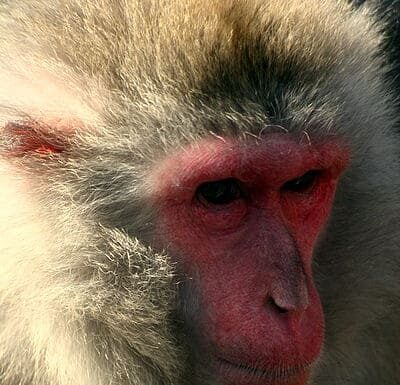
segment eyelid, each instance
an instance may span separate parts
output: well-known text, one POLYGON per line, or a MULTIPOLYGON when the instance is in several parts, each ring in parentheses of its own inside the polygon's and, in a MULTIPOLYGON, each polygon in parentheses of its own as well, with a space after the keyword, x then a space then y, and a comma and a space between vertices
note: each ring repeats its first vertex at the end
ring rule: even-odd
POLYGON ((306 172, 300 176, 292 179, 286 182, 281 186, 281 190, 284 191, 296 193, 305 193, 311 191, 317 182, 319 178, 323 171, 315 169, 317 170, 310 170, 306 172), (302 177, 305 180, 302 186, 302 177), (296 186, 296 182, 300 183, 296 186))
POLYGON ((195 194, 199 201, 207 206, 207 205, 216 206, 225 206, 230 204, 244 197, 244 192, 242 187, 240 181, 234 178, 226 178, 205 182, 200 184, 197 188, 195 194), (221 197, 218 196, 218 188, 223 188, 220 195, 221 197), (224 202, 224 194, 226 199, 224 202), (212 195, 215 192, 215 196, 212 195), (213 192, 213 187, 215 190, 213 192))

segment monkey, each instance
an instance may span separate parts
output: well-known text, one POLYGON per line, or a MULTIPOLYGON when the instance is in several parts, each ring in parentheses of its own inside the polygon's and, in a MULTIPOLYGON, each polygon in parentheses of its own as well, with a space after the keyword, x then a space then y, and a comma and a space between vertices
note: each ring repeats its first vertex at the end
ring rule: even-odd
POLYGON ((384 23, 372 6, 355 7, 344 0, 217 0, 32 0, 3 0, 0 5, 0 383, 4 385, 391 385, 399 384, 400 325, 400 183, 398 123, 394 93, 386 77, 391 70, 382 51, 384 23))

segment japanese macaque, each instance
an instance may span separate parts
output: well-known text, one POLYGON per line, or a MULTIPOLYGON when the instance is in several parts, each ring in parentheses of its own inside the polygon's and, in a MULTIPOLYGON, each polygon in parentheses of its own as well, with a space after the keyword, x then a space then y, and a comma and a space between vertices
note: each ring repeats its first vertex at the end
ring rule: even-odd
POLYGON ((395 102, 386 80, 387 62, 381 53, 383 26, 371 10, 335 0, 213 0, 1 0, 0 7, 0 381, 1 385, 392 385, 400 383, 400 195, 399 140, 395 132, 396 121, 395 102))

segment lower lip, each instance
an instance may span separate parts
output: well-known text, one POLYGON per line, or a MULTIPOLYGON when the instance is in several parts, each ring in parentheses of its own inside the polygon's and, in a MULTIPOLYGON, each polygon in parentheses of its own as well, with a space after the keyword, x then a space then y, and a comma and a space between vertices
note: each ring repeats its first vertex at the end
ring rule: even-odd
POLYGON ((265 370, 253 368, 235 364, 223 359, 219 359, 219 372, 221 384, 228 385, 306 385, 310 375, 310 367, 294 368, 289 368, 285 370, 265 370))

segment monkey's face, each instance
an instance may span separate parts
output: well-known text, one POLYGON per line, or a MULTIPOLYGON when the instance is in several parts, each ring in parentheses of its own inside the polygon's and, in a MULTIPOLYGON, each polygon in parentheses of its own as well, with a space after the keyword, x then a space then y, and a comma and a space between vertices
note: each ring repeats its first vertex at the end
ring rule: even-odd
POLYGON ((167 249, 186 277, 182 311, 186 325, 194 340, 193 354, 199 374, 206 366, 218 384, 240 385, 269 384, 301 385, 307 382, 312 365, 319 355, 323 343, 324 323, 320 300, 313 281, 311 264, 313 251, 317 238, 329 215, 338 179, 346 165, 348 157, 347 150, 339 142, 332 140, 312 144, 302 143, 285 134, 276 134, 259 140, 215 139, 206 140, 168 158, 154 174, 160 187, 153 193, 159 215, 156 233, 157 242, 167 249))

